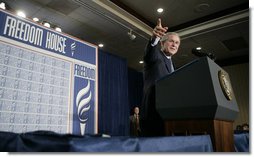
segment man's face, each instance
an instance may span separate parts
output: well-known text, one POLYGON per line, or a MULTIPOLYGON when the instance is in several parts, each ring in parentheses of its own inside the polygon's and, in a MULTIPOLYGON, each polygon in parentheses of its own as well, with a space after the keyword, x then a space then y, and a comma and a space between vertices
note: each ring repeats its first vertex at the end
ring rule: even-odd
POLYGON ((139 112, 139 108, 137 106, 134 110, 135 114, 138 114, 139 112))
POLYGON ((162 42, 161 44, 162 48, 162 50, 167 56, 171 56, 177 53, 178 49, 180 45, 180 38, 176 35, 169 35, 167 40, 162 42))

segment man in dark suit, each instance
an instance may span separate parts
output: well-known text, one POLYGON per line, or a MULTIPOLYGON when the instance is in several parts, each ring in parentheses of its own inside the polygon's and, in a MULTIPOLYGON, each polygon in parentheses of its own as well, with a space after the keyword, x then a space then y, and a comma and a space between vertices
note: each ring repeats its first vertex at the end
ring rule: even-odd
POLYGON ((141 132, 140 123, 139 111, 139 107, 135 107, 134 110, 134 114, 130 116, 130 135, 133 136, 140 136, 141 132))
POLYGON ((144 92, 142 105, 141 110, 142 126, 142 130, 143 136, 164 136, 164 125, 163 121, 160 116, 156 110, 155 103, 156 102, 155 97, 155 81, 173 72, 174 71, 174 67, 172 63, 171 57, 177 53, 180 42, 180 38, 177 33, 171 32, 166 33, 168 28, 166 27, 162 27, 161 23, 161 19, 158 19, 157 24, 153 31, 153 34, 146 47, 144 58, 144 75, 143 73, 144 81, 144 92))

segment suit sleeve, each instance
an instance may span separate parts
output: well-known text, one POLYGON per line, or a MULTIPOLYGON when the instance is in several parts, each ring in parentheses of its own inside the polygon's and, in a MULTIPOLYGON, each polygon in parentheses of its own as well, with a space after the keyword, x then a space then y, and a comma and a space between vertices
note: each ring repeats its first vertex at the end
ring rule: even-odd
POLYGON ((158 39, 156 38, 153 39, 153 38, 149 40, 148 44, 147 44, 145 49, 144 60, 146 63, 150 63, 155 62, 158 56, 158 54, 160 51, 159 49, 160 47, 157 40, 157 43, 156 41, 154 41, 158 39))

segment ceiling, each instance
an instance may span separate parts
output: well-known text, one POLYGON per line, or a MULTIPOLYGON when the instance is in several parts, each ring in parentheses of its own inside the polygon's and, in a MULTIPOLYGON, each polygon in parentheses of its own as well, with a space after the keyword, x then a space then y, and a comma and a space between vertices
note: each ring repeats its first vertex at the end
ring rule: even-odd
POLYGON ((139 63, 142 58, 147 40, 150 38, 152 30, 156 24, 158 18, 162 18, 162 26, 169 26, 169 31, 175 31, 179 33, 181 38, 181 44, 178 53, 172 58, 177 68, 197 58, 190 51, 195 47, 201 46, 203 50, 208 53, 213 53, 216 57, 216 62, 221 65, 249 62, 249 0, 134 0, 54 0, 1 0, 7 4, 7 9, 12 11, 23 10, 26 14, 28 18, 37 17, 42 21, 48 21, 54 26, 58 26, 62 28, 63 32, 71 35, 96 45, 103 43, 104 47, 99 49, 127 59, 128 66, 138 71, 142 71, 144 65, 139 63), (127 33, 131 30, 136 37, 133 41, 127 33), (156 12, 158 7, 162 7, 165 11, 160 14, 156 12))

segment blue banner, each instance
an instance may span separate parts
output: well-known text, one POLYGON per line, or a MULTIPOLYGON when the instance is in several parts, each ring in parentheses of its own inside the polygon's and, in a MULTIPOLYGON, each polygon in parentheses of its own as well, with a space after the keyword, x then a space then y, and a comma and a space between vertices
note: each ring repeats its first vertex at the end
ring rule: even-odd
POLYGON ((95 129, 94 124, 95 122, 93 116, 94 118, 95 106, 93 105, 95 102, 95 97, 94 93, 95 86, 94 81, 87 80, 79 77, 75 77, 75 85, 74 95, 76 96, 73 103, 75 104, 73 107, 73 126, 76 126, 72 129, 74 134, 79 134, 83 135, 86 133, 90 133, 94 132, 95 129), (86 82, 85 84, 83 83, 86 82))
POLYGON ((64 35, 58 32, 49 30, 45 27, 35 24, 31 22, 15 16, 1 12, 0 18, 1 24, 0 31, 0 35, 29 45, 49 51, 69 57, 79 60, 94 64, 96 63, 96 48, 88 45, 83 42, 78 41, 64 35))
POLYGON ((78 135, 91 134, 97 133, 97 121, 98 117, 97 112, 98 97, 97 90, 97 46, 82 41, 65 34, 43 26, 32 21, 0 10, 0 104, 0 113, 1 117, 0 122, 0 131, 18 132, 26 132, 38 130, 45 130, 54 131, 60 133, 70 133, 78 135))

